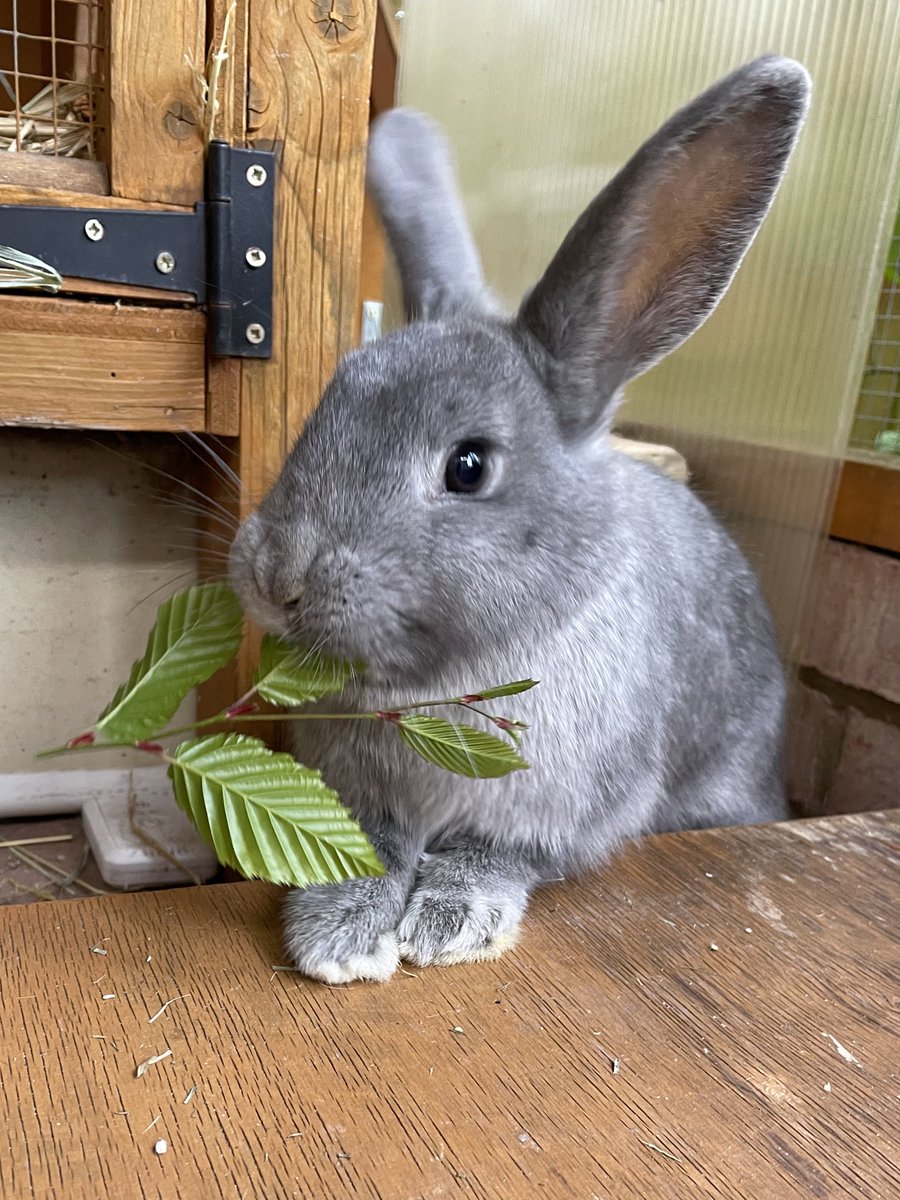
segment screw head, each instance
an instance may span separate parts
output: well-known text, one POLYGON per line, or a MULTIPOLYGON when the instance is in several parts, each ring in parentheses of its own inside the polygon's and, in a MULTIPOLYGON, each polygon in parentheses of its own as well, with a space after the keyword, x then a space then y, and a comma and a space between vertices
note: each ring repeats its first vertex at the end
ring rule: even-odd
POLYGON ((267 260, 266 254, 260 247, 252 246, 246 250, 245 259, 247 264, 253 268, 258 268, 264 265, 267 260))
POLYGON ((259 187, 263 185, 267 179, 267 170, 259 164, 255 164, 248 167, 246 173, 246 179, 252 186, 259 187))
POLYGON ((95 218, 91 218, 84 224, 84 232, 91 241, 97 242, 103 238, 105 231, 104 227, 100 221, 95 218))
POLYGON ((266 335, 266 331, 262 325, 258 323, 252 323, 247 326, 245 333, 246 339, 252 344, 257 345, 262 343, 266 335))
POLYGON ((155 260, 156 269, 161 273, 165 274, 169 274, 175 269, 176 263, 175 257, 168 251, 162 251, 157 256, 155 260))

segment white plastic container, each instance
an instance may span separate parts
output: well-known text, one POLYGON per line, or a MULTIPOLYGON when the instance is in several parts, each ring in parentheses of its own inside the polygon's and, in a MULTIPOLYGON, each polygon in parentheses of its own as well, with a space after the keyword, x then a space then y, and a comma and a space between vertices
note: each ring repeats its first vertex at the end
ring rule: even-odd
POLYGON ((130 771, 130 787, 85 800, 82 810, 84 830, 104 880, 112 886, 126 890, 157 887, 192 882, 191 875, 198 881, 205 882, 217 872, 218 864, 213 850, 200 836, 176 804, 165 769, 150 767, 130 771), (163 848, 169 856, 189 870, 189 874, 134 833, 129 818, 129 793, 135 796, 134 822, 151 841, 163 848))

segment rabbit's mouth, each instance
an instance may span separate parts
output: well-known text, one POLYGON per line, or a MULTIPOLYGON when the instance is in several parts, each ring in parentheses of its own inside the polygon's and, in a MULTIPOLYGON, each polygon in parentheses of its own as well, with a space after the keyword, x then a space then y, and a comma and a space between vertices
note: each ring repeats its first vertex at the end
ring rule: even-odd
POLYGON ((359 664, 369 682, 380 683, 390 680, 399 684, 417 682, 427 679, 432 673, 429 666, 427 626, 410 617, 407 629, 399 624, 393 629, 385 629, 381 623, 363 619, 358 623, 340 619, 321 625, 308 620, 291 626, 286 636, 299 645, 316 650, 349 663, 359 664))

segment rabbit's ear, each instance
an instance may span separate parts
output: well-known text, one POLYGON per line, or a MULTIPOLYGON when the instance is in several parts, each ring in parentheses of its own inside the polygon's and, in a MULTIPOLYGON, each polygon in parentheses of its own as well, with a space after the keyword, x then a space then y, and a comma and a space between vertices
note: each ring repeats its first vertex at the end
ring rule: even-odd
POLYGON ((377 205, 399 268, 407 316, 411 319, 432 319, 448 316, 455 312, 481 308, 485 292, 479 256, 466 219, 448 146, 438 127, 425 115, 409 109, 390 109, 373 123, 369 143, 367 183, 377 205))
POLYGON ((724 293, 771 203, 804 116, 809 95, 809 76, 796 61, 767 55, 730 74, 671 118, 635 155, 578 219, 539 283, 523 303, 517 321, 548 350, 550 373, 562 427, 576 437, 610 423, 621 386, 675 348, 702 324, 724 293))

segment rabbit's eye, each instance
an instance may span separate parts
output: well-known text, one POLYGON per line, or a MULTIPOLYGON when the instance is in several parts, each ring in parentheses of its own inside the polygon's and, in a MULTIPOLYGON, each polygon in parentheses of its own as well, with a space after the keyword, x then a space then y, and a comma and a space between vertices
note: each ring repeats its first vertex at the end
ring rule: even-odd
POLYGON ((468 441, 459 444, 450 455, 445 469, 445 482, 448 492, 468 494, 478 491, 486 479, 487 454, 484 445, 478 442, 468 441))

